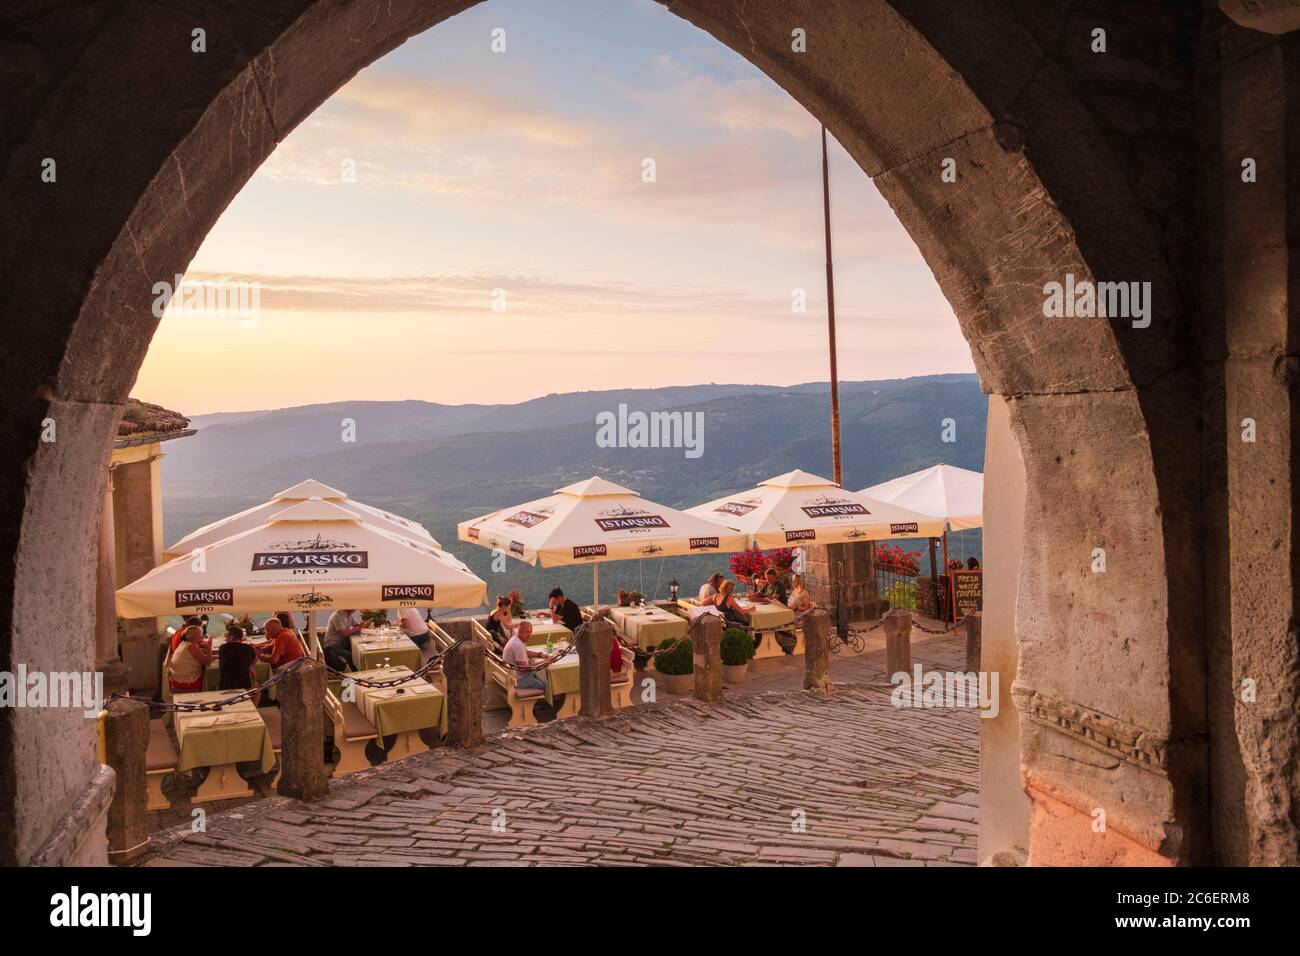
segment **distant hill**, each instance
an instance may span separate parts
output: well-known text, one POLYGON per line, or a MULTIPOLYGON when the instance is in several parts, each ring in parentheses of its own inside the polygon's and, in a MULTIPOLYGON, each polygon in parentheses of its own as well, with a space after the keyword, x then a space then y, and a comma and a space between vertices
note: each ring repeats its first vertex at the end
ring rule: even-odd
MULTIPOLYGON (((556 394, 514 405, 444 405, 422 402, 352 402, 194 417, 197 435, 168 444, 163 477, 165 536, 169 543, 201 525, 261 501, 305 477, 320 479, 363 501, 386 507, 419 521, 486 579, 491 593, 521 586, 530 605, 542 605, 545 590, 556 584, 590 600, 590 568, 533 569, 511 560, 505 573, 491 573, 489 551, 455 541, 455 525, 462 519, 545 495, 563 485, 597 473, 674 507, 687 507, 795 468, 830 476, 828 384, 812 383, 787 388, 757 385, 714 385, 556 394), (688 460, 681 449, 600 448, 596 443, 596 416, 623 403, 632 411, 703 412, 703 455, 688 460), (355 443, 343 442, 343 419, 355 421, 355 443)), ((889 381, 841 383, 841 406, 845 484, 854 490, 941 462, 982 471, 987 404, 974 375, 945 375, 889 381), (941 441, 944 419, 955 420, 956 442, 941 441)), ((674 574, 693 591, 714 564, 725 567, 725 558, 702 556, 602 566, 602 592, 608 597, 618 586, 664 589, 674 574)))

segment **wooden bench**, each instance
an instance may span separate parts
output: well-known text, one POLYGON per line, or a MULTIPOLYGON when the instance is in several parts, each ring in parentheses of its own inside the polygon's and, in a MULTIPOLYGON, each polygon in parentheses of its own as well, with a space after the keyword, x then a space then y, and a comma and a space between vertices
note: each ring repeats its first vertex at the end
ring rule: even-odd
POLYGON ((170 806, 170 802, 162 790, 163 780, 177 769, 178 754, 164 721, 160 720, 150 720, 149 740, 145 755, 147 792, 148 797, 147 810, 167 810, 170 806))
POLYGON ((623 668, 618 675, 611 674, 611 704, 616 709, 632 706, 632 692, 634 684, 635 660, 635 653, 625 645, 622 649, 623 668))
POLYGON ((281 712, 279 707, 271 707, 259 707, 257 710, 266 726, 272 745, 273 752, 277 760, 275 771, 270 783, 273 791, 281 773, 282 731, 281 712))
POLYGON ((367 745, 378 738, 377 730, 354 703, 342 701, 331 692, 327 692, 325 701, 326 711, 334 727, 334 744, 341 755, 333 770, 333 776, 342 776, 371 766, 367 753, 367 745))
POLYGON ((498 651, 492 648, 485 655, 485 679, 489 693, 485 706, 488 710, 507 708, 512 712, 507 727, 531 726, 537 723, 533 710, 537 701, 544 698, 544 691, 534 688, 518 688, 516 681, 518 672, 504 663, 498 651))

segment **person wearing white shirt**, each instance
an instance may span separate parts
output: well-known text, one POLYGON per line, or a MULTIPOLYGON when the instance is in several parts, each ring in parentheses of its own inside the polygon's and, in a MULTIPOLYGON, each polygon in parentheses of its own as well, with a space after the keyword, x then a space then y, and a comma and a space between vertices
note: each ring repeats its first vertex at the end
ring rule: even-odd
POLYGON ((335 611, 329 618, 325 636, 322 642, 322 648, 328 665, 336 671, 341 671, 350 668, 350 637, 361 632, 363 625, 357 617, 355 609, 341 609, 335 611))
MULTIPOLYGON (((533 658, 543 656, 543 652, 529 647, 527 643, 532 633, 532 623, 525 620, 520 622, 517 631, 510 637, 502 651, 502 657, 506 662, 521 667, 527 667, 533 663, 533 658)), ((531 672, 518 672, 516 678, 516 687, 545 691, 546 685, 541 670, 531 672)))
POLYGON ((418 609, 411 607, 404 607, 399 612, 399 625, 403 634, 425 653, 431 648, 430 639, 432 635, 425 618, 418 609))

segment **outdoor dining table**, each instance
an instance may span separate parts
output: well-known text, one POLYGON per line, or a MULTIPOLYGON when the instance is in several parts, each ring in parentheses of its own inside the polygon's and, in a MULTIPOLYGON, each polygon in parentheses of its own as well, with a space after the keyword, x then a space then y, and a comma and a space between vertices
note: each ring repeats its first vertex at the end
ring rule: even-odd
POLYGON ((530 617, 526 619, 533 625, 533 631, 527 643, 530 646, 540 646, 546 644, 548 639, 559 646, 573 639, 573 632, 562 624, 543 618, 534 618, 530 617))
MULTIPOLYGON (((200 767, 210 767, 209 773, 192 800, 200 802, 252 795, 252 791, 238 773, 236 764, 257 761, 260 773, 268 773, 274 768, 276 760, 271 739, 264 721, 250 700, 222 707, 220 711, 177 711, 173 717, 178 746, 177 770, 186 771, 200 767)), ((232 696, 232 691, 175 693, 174 703, 199 703, 219 701, 232 696)))
POLYGON ((795 618, 794 611, 784 604, 777 602, 754 601, 746 598, 738 598, 737 602, 750 616, 750 625, 756 629, 768 629, 782 626, 793 622, 795 618))
POLYGON ((380 667, 386 663, 390 666, 404 666, 416 671, 423 665, 424 659, 420 648, 397 628, 376 628, 364 630, 351 638, 352 664, 358 670, 380 667))
POLYGON ((547 666, 543 672, 545 687, 545 698, 548 704, 554 704, 555 695, 575 695, 580 692, 581 686, 579 658, 576 649, 571 649, 565 656, 547 666))
MULTIPOLYGON (((217 656, 220 648, 226 641, 226 637, 222 635, 211 637, 211 645, 214 661, 206 667, 204 673, 204 691, 215 691, 219 689, 220 679, 220 673, 219 660, 217 656)), ((259 684, 264 683, 271 678, 272 670, 269 662, 258 659, 254 664, 255 677, 259 684)), ((245 640, 249 645, 255 649, 261 648, 265 644, 264 640, 253 641, 245 640)), ((271 687, 268 693, 270 699, 275 699, 275 688, 271 687)))
MULTIPOLYGON (((377 745, 384 747, 383 737, 437 727, 440 735, 445 736, 448 730, 448 712, 443 695, 437 687, 421 678, 390 687, 376 688, 355 684, 356 705, 375 728, 380 738, 377 745)), ((348 676, 373 681, 387 681, 411 676, 414 671, 402 665, 360 671, 348 676)))
POLYGON ((654 647, 668 639, 685 637, 689 626, 687 620, 660 607, 646 606, 642 607, 610 607, 610 617, 628 642, 643 648, 654 647))

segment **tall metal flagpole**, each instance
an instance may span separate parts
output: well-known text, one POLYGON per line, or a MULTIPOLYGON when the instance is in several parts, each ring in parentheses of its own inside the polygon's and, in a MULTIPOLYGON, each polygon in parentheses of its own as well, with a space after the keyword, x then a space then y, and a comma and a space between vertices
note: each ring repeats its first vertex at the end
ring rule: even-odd
POLYGON ((833 480, 838 485, 843 486, 840 416, 838 385, 835 312, 832 254, 827 137, 825 125, 821 127, 826 268, 830 368, 831 426, 833 469, 833 480))

